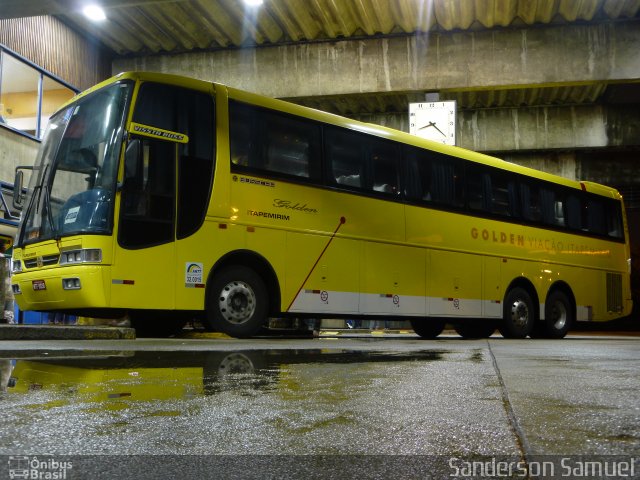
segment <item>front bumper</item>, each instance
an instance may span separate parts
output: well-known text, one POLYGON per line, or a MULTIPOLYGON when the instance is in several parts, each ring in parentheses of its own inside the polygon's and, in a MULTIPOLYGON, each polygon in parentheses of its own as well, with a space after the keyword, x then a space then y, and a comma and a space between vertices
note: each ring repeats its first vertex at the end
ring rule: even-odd
POLYGON ((110 267, 94 265, 75 265, 34 271, 30 271, 14 274, 11 281, 15 300, 21 310, 38 310, 42 311, 53 310, 65 310, 109 308, 110 267), (67 289, 62 286, 66 283, 67 289))

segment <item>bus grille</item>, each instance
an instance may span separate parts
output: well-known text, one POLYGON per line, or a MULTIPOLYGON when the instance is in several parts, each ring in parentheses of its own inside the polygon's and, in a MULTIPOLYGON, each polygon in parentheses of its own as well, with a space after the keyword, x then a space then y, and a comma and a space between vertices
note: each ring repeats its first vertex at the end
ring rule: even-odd
POLYGON ((607 312, 623 312, 622 286, 622 274, 607 273, 606 283, 607 291, 607 312))
POLYGON ((32 258, 24 260, 24 264, 26 269, 34 268, 40 266, 49 266, 57 264, 59 260, 59 255, 47 255, 49 256, 44 256, 40 258, 32 258), (41 265, 39 265, 39 260, 41 261, 41 265))

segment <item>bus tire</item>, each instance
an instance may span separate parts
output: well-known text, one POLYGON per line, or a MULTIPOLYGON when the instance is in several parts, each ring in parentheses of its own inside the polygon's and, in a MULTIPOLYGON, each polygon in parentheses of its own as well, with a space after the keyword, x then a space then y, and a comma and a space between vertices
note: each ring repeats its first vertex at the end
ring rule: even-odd
POLYGON ((555 290, 548 295, 545 304, 545 319, 537 322, 533 332, 537 338, 560 339, 565 337, 574 321, 574 308, 573 303, 565 293, 559 290, 555 290))
POLYGON ((471 323, 465 323, 455 324, 454 327, 455 331, 463 338, 468 339, 475 339, 488 338, 496 331, 496 326, 494 322, 485 320, 478 320, 471 323))
POLYGON ((518 339, 526 338, 531 332, 536 322, 536 316, 533 302, 529 293, 524 288, 516 287, 509 291, 505 299, 503 311, 503 318, 499 328, 500 332, 505 338, 518 339))
POLYGON ((444 320, 434 319, 424 319, 422 318, 418 319, 410 318, 410 323, 415 333, 421 337, 425 339, 434 339, 440 335, 444 329, 445 325, 444 320))
POLYGON ((245 338, 258 334, 267 321, 269 309, 267 289, 261 277, 253 270, 247 267, 238 265, 225 268, 214 276, 209 293, 206 321, 209 327, 234 337, 245 338))

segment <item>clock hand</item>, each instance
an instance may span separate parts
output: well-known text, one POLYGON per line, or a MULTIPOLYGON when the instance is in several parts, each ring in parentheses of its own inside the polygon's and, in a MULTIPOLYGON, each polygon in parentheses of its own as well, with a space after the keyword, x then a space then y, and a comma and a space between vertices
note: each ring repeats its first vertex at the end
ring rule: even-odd
POLYGON ((434 122, 433 126, 435 129, 445 137, 446 137, 446 134, 439 129, 435 124, 434 122))
POLYGON ((439 129, 435 122, 429 122, 429 123, 418 129, 419 130, 420 130, 431 127, 435 128, 439 133, 445 137, 446 137, 446 134, 439 129))
POLYGON ((435 122, 429 122, 429 123, 419 128, 418 130, 421 130, 426 128, 433 127, 437 128, 435 124, 435 122))

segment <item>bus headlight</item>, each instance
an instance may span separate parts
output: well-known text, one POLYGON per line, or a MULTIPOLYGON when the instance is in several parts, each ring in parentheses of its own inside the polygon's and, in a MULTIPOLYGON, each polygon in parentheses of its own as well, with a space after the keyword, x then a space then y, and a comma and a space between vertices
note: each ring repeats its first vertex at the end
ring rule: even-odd
POLYGON ((101 249, 79 249, 81 250, 76 250, 62 251, 60 259, 60 265, 76 264, 81 263, 100 263, 102 260, 102 254, 101 249))
POLYGON ((21 273, 22 271, 22 264, 21 260, 12 260, 12 273, 21 273))

